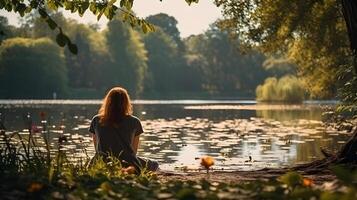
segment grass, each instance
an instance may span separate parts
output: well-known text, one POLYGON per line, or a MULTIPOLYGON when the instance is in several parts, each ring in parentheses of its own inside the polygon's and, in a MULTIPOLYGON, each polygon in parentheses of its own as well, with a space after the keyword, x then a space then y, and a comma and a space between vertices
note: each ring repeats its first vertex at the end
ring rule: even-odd
POLYGON ((2 199, 332 199, 357 199, 357 173, 338 166, 332 169, 339 178, 339 182, 335 184, 333 189, 314 185, 313 181, 305 178, 296 172, 289 172, 276 180, 262 181, 251 181, 244 183, 225 183, 211 182, 203 179, 194 181, 171 180, 163 182, 157 178, 155 174, 144 170, 138 175, 123 173, 121 163, 116 158, 111 158, 110 162, 105 162, 100 159, 92 165, 88 166, 89 157, 74 163, 67 159, 66 152, 62 151, 60 141, 55 155, 48 153, 51 149, 47 148, 41 149, 37 147, 31 132, 26 138, 16 133, 7 133, 1 130, 0 169, 1 182, 0 187, 0 195, 2 199))

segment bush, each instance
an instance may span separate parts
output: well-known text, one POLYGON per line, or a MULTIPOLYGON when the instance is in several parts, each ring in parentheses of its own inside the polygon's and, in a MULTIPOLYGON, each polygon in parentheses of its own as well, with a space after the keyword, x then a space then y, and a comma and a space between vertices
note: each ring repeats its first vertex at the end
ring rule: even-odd
POLYGON ((305 93, 302 85, 298 78, 297 77, 288 75, 283 77, 278 80, 277 78, 273 77, 267 78, 264 83, 263 85, 259 85, 256 89, 256 97, 257 101, 270 102, 280 102, 297 103, 301 103, 304 99, 304 93, 305 93))

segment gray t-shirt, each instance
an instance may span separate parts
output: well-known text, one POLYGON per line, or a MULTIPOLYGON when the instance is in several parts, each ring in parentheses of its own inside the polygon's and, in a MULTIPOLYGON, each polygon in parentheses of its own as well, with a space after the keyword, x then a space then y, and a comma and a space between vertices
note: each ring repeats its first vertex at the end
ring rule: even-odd
POLYGON ((118 127, 108 126, 104 126, 99 123, 99 116, 97 115, 93 117, 89 130, 89 131, 95 135, 96 139, 96 152, 100 155, 112 155, 119 158, 124 160, 130 163, 137 162, 136 156, 132 147, 134 137, 143 133, 143 129, 140 121, 137 117, 130 115, 127 116, 118 123, 118 127))

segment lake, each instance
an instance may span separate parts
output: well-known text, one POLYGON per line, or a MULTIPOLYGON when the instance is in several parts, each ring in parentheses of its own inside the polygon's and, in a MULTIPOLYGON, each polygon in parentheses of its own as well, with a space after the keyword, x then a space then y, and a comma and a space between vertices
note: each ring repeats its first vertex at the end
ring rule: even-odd
MULTIPOLYGON (((301 105, 280 105, 258 104, 254 101, 172 100, 168 101, 152 100, 135 100, 134 105, 134 114, 141 119, 145 131, 142 135, 138 155, 158 160, 163 170, 199 170, 199 158, 207 155, 212 156, 215 160, 214 170, 253 170, 268 167, 276 167, 289 166, 322 158, 320 147, 336 150, 349 138, 347 132, 336 130, 332 127, 323 125, 321 117, 324 108, 334 106, 334 102, 306 102, 301 105)), ((27 135, 28 117, 31 117, 36 138, 42 139, 41 126, 45 124, 50 132, 48 136, 52 147, 56 148, 58 137, 64 135, 69 139, 65 144, 64 149, 69 152, 71 159, 76 159, 94 154, 94 149, 88 129, 92 116, 96 114, 101 102, 100 100, 0 100, 0 113, 8 134, 18 130, 20 135, 27 135)))

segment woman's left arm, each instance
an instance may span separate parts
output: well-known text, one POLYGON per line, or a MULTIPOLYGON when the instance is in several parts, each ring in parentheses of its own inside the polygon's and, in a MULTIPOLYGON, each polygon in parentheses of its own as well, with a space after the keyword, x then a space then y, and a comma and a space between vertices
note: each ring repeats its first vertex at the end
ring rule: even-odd
POLYGON ((140 137, 138 134, 136 137, 135 135, 133 140, 132 147, 135 154, 137 154, 137 152, 139 144, 140 137))

